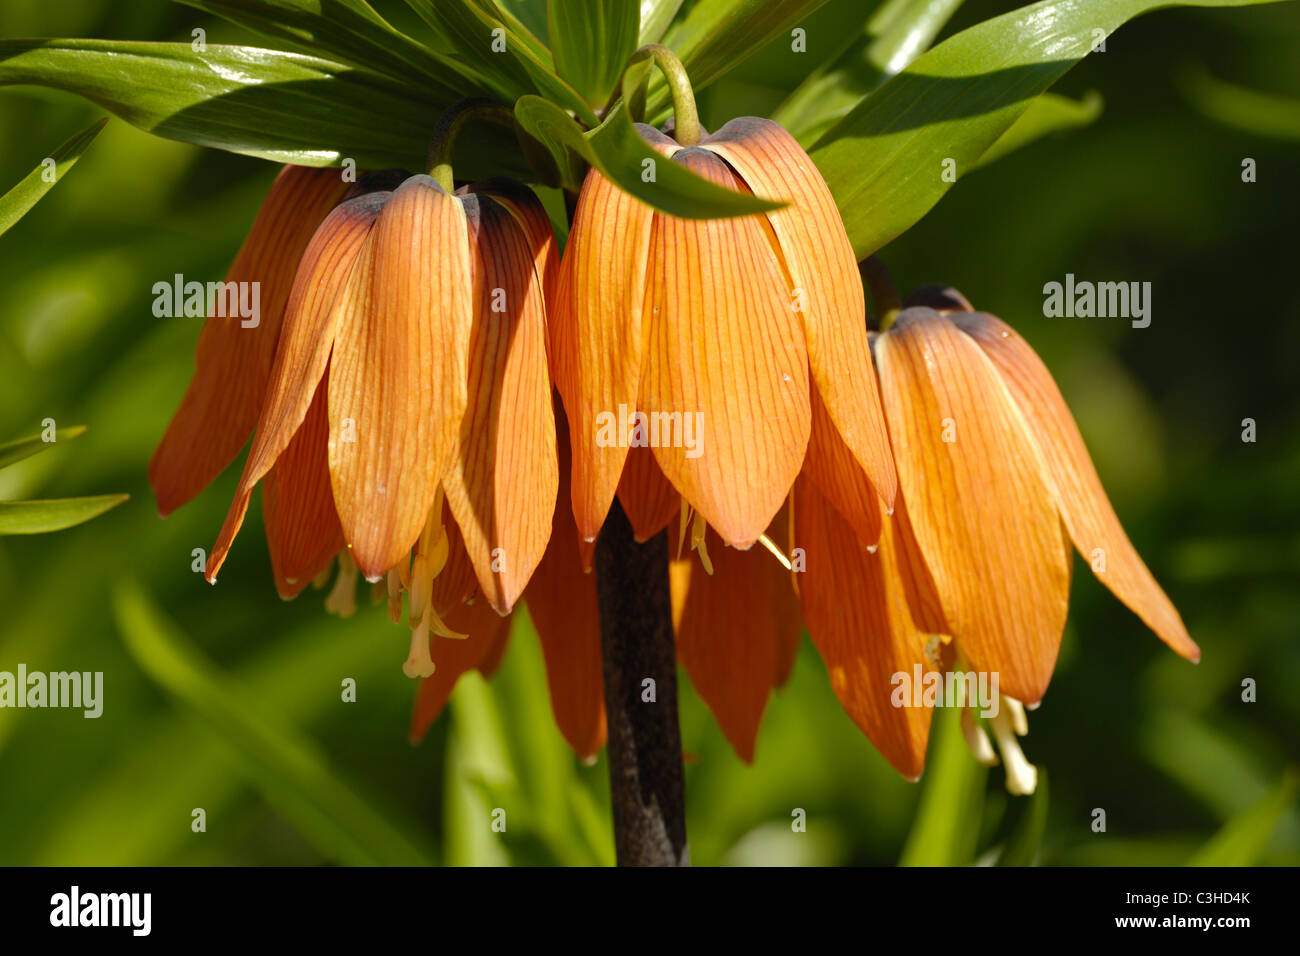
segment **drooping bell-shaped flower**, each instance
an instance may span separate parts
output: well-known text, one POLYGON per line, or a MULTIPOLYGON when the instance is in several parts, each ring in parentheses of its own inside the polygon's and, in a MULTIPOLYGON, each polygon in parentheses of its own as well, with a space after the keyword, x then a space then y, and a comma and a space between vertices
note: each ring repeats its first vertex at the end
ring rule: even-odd
MULTIPOLYGON (((765 215, 709 220, 684 219, 656 212, 591 170, 584 183, 561 269, 552 333, 555 376, 568 414, 573 452, 573 509, 583 541, 593 541, 617 492, 639 538, 653 535, 677 513, 673 489, 701 519, 725 542, 743 550, 760 538, 788 495, 810 444, 834 432, 887 507, 892 505, 896 483, 880 403, 872 381, 857 263, 828 189, 812 162, 788 133, 771 121, 743 117, 687 148, 646 125, 637 127, 655 151, 717 185, 787 204, 765 215)), ((828 461, 814 476, 836 500, 849 478, 828 461)))

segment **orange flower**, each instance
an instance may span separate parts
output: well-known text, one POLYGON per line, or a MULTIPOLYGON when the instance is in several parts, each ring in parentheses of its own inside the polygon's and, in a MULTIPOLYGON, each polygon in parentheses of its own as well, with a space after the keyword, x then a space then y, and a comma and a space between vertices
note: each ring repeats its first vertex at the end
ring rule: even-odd
POLYGON ((199 494, 235 457, 254 430, 264 396, 290 290, 299 261, 317 227, 348 190, 337 170, 284 166, 277 177, 227 275, 226 282, 260 283, 258 324, 244 328, 238 315, 209 315, 196 349, 196 374, 149 465, 148 476, 164 517, 199 494))
MULTIPOLYGON (((1040 703, 1053 671, 1066 618, 1071 569, 1070 540, 1101 580, 1175 651, 1194 662, 1200 656, 1175 609, 1130 544, 1101 487, 1077 427, 1049 372, 1021 337, 992 314, 972 312, 958 293, 927 294, 944 312, 920 306, 908 308, 872 343, 900 482, 899 505, 876 550, 868 549, 810 482, 801 480, 795 491, 795 543, 807 550, 807 571, 796 577, 806 624, 828 665, 833 687, 846 709, 888 759, 908 778, 918 775, 923 765, 930 709, 890 706, 891 674, 943 669, 956 653, 975 671, 997 675, 1004 706, 992 724, 1008 768, 1008 786, 1014 792, 1032 792, 1035 775, 1014 740, 1026 731, 1023 707, 1040 703)), ((991 759, 993 752, 966 712, 967 736, 977 753, 991 759)))
POLYGON ((698 514, 693 541, 704 542, 704 522, 733 547, 747 548, 760 538, 791 489, 809 444, 838 439, 851 450, 848 462, 826 462, 815 477, 837 501, 850 465, 864 473, 889 508, 897 486, 878 396, 873 387, 863 314, 863 294, 852 249, 828 189, 811 161, 790 135, 767 119, 742 118, 686 149, 649 126, 637 127, 655 150, 716 184, 789 204, 771 214, 719 220, 682 219, 655 212, 591 170, 583 186, 561 269, 552 333, 555 378, 568 413, 573 451, 573 509, 583 542, 593 541, 617 492, 639 539, 663 528, 678 508, 674 488, 698 514))

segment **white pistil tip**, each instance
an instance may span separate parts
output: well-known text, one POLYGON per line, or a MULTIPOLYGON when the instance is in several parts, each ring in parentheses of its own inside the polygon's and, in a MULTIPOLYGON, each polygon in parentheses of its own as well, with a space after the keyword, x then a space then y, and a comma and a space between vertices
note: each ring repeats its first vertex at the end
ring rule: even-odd
POLYGON ((1017 736, 1025 736, 1028 732, 1027 716, 1023 704, 1017 700, 1003 695, 1002 700, 1009 707, 1013 727, 1017 736))
POLYGON ((403 665, 403 672, 409 678, 427 678, 435 672, 435 666, 430 654, 430 640, 427 616, 411 632, 411 641, 409 657, 403 665))
MULTIPOLYGON (((1037 768, 1028 761, 1018 743, 1011 713, 1012 707, 1001 707, 998 713, 992 720, 994 732, 1005 767, 1007 791, 1013 795, 1026 796, 1034 793, 1037 781, 1037 768)), ((1009 698, 1003 697, 1003 702, 1010 702, 1009 698)))

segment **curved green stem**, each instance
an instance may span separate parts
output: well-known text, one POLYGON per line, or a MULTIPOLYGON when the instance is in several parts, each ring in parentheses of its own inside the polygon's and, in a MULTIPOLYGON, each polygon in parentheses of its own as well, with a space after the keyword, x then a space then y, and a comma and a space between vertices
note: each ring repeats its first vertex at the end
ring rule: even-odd
POLYGON ((457 136, 464 125, 472 121, 492 122, 514 129, 514 115, 511 108, 486 98, 468 98, 455 103, 440 115, 431 136, 427 160, 427 168, 430 175, 449 193, 454 191, 454 180, 451 160, 457 136))
POLYGON ((684 66, 671 50, 660 44, 647 44, 638 49, 629 60, 623 75, 623 90, 624 100, 630 110, 643 107, 649 70, 636 68, 651 59, 664 76, 672 95, 676 141, 685 147, 697 144, 703 136, 692 87, 684 66))
POLYGON ((860 263, 860 273, 863 281, 871 295, 876 323, 876 331, 887 331, 902 308, 901 298, 889 272, 880 259, 873 255, 860 263))

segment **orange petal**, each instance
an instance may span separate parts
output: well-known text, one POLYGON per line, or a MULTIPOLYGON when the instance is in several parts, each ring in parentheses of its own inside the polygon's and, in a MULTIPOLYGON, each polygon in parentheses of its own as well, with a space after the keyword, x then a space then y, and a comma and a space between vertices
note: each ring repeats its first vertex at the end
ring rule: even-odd
MULTIPOLYGON (((753 217, 695 221, 661 215, 655 217, 651 248, 648 352, 641 392, 655 457, 667 478, 728 544, 747 549, 767 527, 789 492, 805 455, 810 427, 808 364, 803 332, 790 306, 785 284, 763 220, 753 217)), ((674 160, 718 185, 744 192, 745 186, 718 157, 697 147, 678 152, 674 160)))
POLYGON ((945 632, 934 586, 911 533, 902 495, 896 501, 895 516, 884 521, 879 549, 871 554, 860 542, 810 480, 801 477, 794 492, 795 543, 803 550, 807 567, 797 577, 803 615, 811 637, 825 661, 833 689, 847 713, 902 776, 914 781, 923 771, 932 708, 911 705, 911 695, 901 696, 902 706, 895 706, 895 689, 914 685, 924 673, 934 670, 923 652, 932 635, 945 632))
POLYGON ((800 305, 812 377, 833 425, 889 509, 898 487, 868 345, 863 290, 856 257, 833 198, 818 169, 794 138, 779 125, 767 119, 745 117, 731 120, 701 144, 726 159, 755 194, 789 203, 767 214, 790 278, 792 299, 800 305))
POLYGON ((881 534, 881 515, 880 500, 859 463, 831 420, 819 393, 814 389, 811 398, 812 415, 809 446, 802 473, 812 480, 841 516, 848 521, 864 547, 876 546, 881 534))
POLYGON ((466 408, 467 354, 473 306, 468 227, 462 201, 444 192, 430 176, 413 176, 392 194, 373 227, 355 274, 356 295, 340 321, 329 377, 330 471, 337 510, 358 567, 370 579, 377 578, 403 558, 423 529, 438 487, 451 462, 457 433, 466 408))
POLYGON ((671 563, 677 655, 698 693, 703 698, 738 755, 747 763, 753 760, 757 732, 772 688, 789 672, 789 648, 796 646, 800 628, 789 575, 773 555, 761 547, 744 552, 727 546, 710 530, 706 542, 714 573, 709 576, 693 553, 671 563))
POLYGON ((529 614, 538 632, 546 664, 552 707, 557 726, 576 753, 585 758, 594 757, 605 741, 606 732, 599 617, 595 576, 584 571, 580 563, 576 527, 565 501, 568 488, 567 448, 561 439, 561 479, 559 504, 555 510, 550 543, 524 595, 529 614))
POLYGON ((974 338, 997 369, 1029 424, 1047 466, 1047 477, 1063 519, 1077 549, 1103 583, 1177 653, 1195 662, 1200 659, 1200 650, 1190 637, 1177 611, 1153 577, 1127 537, 1107 497, 1071 412, 1047 368, 1025 340, 1006 323, 987 313, 956 313, 951 317, 957 326, 974 338), (1105 571, 1099 570, 1097 549, 1101 550, 1105 571))
MULTIPOLYGON (((436 612, 445 620, 461 605, 474 596, 478 586, 476 575, 459 529, 452 517, 450 510, 444 502, 443 511, 443 525, 448 537, 448 556, 445 566, 433 580, 430 595, 430 600, 436 612)), ((479 604, 488 605, 485 600, 479 604)))
POLYGON ((635 539, 640 542, 647 541, 668 525, 680 512, 681 496, 665 478, 649 448, 638 447, 630 449, 618 487, 618 497, 633 529, 635 539))
MULTIPOLYGON (((621 406, 635 409, 643 361, 643 311, 646 306, 646 275, 653 209, 616 187, 593 169, 584 182, 562 261, 551 325, 551 348, 555 377, 569 421, 573 458, 572 506, 581 537, 592 541, 599 532, 616 491, 628 450, 621 442, 605 448, 598 441, 598 419, 603 413, 617 415, 621 406)), ((651 146, 667 156, 676 151, 676 144, 648 126, 638 127, 651 146)))
POLYGON ((263 486, 263 516, 274 575, 279 593, 286 599, 295 597, 328 565, 345 545, 341 528, 334 506, 328 473, 328 414, 324 390, 318 389, 304 423, 266 477, 263 486))
POLYGON ((993 365, 976 344, 939 313, 920 307, 904 311, 891 329, 876 340, 882 389, 901 486, 915 534, 940 596, 945 617, 959 648, 977 671, 998 672, 1002 692, 1031 705, 1040 701, 1050 679, 1067 615, 1070 564, 1051 490, 1044 484, 1039 457, 1024 420, 993 365))
POLYGON ((341 203, 326 217, 303 254, 285 312, 285 318, 255 436, 234 499, 207 564, 206 579, 213 583, 243 522, 255 485, 269 472, 303 423, 328 363, 340 316, 352 290, 349 284, 366 238, 389 193, 375 193, 341 203))
POLYGON ((529 241, 508 211, 488 196, 465 195, 476 302, 469 354, 468 407, 459 432, 457 453, 444 480, 449 505, 460 528, 484 596, 503 614, 511 609, 543 555, 550 535, 558 484, 552 392, 545 349, 546 316, 543 290, 535 274, 529 241))
POLYGON ((510 619, 499 615, 482 600, 461 606, 447 616, 446 622, 451 629, 467 635, 464 639, 433 638, 435 670, 431 676, 421 681, 412 717, 410 738, 413 744, 422 738, 443 710, 458 680, 464 673, 476 668, 493 670, 500 657, 509 631, 510 619))
POLYGON ((258 325, 243 328, 241 315, 207 317, 196 351, 196 372, 179 407, 150 462, 148 475, 163 516, 193 498, 234 458, 253 430, 264 394, 290 288, 300 259, 317 226, 348 189, 337 170, 285 166, 276 178, 224 281, 258 283, 258 325))

